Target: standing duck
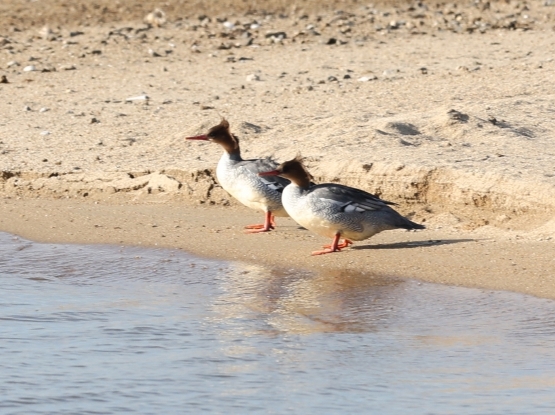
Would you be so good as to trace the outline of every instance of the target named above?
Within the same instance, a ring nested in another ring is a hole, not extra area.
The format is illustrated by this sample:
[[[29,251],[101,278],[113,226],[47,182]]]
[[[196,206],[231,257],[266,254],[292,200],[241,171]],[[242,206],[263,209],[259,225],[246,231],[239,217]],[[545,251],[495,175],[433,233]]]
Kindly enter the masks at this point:
[[[207,134],[186,138],[190,140],[204,140],[219,143],[223,147],[224,152],[217,165],[216,174],[221,187],[243,204],[251,208],[265,212],[265,220],[263,224],[251,225],[246,226],[247,233],[267,232],[275,227],[274,216],[288,216],[281,202],[281,195],[284,188],[291,182],[287,179],[277,176],[261,177],[257,173],[274,169],[279,165],[269,158],[263,159],[244,160],[241,156],[238,138],[230,132],[230,127],[227,120],[223,119],[219,124],[209,129]]]
[[[311,255],[318,255],[336,252],[352,244],[352,240],[358,241],[366,239],[382,231],[400,228],[409,230],[416,229],[425,229],[423,225],[417,224],[402,216],[388,205],[395,204],[380,199],[373,195],[362,190],[338,184],[327,183],[310,186],[312,177],[303,164],[302,157],[298,156],[294,159],[283,163],[273,170],[258,173],[261,177],[278,176],[288,178],[291,182],[284,190],[282,196],[283,205],[289,215],[302,226],[320,235],[333,238],[332,244],[324,246],[324,250],[314,251]]]

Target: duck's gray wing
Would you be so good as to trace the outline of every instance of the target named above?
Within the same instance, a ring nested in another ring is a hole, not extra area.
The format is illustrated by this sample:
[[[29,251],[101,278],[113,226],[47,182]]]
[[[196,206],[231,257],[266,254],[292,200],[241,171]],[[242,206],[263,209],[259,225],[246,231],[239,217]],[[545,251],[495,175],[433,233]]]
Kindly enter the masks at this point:
[[[258,172],[264,172],[274,170],[278,167],[279,164],[270,158],[262,159],[245,160],[240,162],[238,167],[244,168],[254,175],[268,187],[271,189],[281,193],[286,186],[290,184],[289,180],[279,176],[258,176]]]
[[[362,190],[338,184],[322,184],[311,187],[308,192],[311,194],[311,197],[325,200],[334,204],[337,210],[348,213],[355,212],[376,211],[386,209],[392,209],[387,205],[395,205],[395,203],[386,201],[381,199],[376,196]]]

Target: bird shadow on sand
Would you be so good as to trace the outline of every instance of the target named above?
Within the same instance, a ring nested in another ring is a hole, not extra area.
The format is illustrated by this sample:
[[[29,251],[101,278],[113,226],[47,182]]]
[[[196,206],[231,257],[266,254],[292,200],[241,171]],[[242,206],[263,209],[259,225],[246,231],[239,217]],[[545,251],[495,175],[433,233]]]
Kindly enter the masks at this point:
[[[375,249],[401,249],[416,248],[436,246],[477,241],[474,239],[444,239],[440,240],[429,240],[417,241],[403,242],[383,244],[378,244],[358,246],[353,246],[350,248],[356,250]]]

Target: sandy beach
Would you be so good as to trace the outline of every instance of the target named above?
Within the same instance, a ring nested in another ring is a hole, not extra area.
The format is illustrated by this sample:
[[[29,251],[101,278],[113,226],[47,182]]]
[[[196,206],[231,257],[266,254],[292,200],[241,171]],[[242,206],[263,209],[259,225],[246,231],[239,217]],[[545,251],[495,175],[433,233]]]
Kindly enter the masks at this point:
[[[313,2],[242,3],[231,1],[205,8],[199,3],[118,2],[96,1],[67,6],[59,0],[32,2],[13,0],[0,4],[0,212],[0,230],[45,242],[103,243],[177,247],[203,256],[260,263],[277,267],[398,276],[448,284],[521,292],[555,299],[555,219],[554,114],[555,102],[555,2],[378,3],[330,2],[324,8]],[[311,258],[310,252],[328,241],[298,227],[290,218],[278,219],[278,229],[267,234],[245,235],[242,226],[261,221],[262,214],[240,206],[217,183],[214,171],[222,149],[211,143],[188,142],[183,137],[201,134],[223,117],[228,119],[246,157],[270,156],[283,161],[301,152],[317,182],[335,182],[361,188],[398,204],[398,211],[428,228],[420,232],[387,231],[340,253]]]

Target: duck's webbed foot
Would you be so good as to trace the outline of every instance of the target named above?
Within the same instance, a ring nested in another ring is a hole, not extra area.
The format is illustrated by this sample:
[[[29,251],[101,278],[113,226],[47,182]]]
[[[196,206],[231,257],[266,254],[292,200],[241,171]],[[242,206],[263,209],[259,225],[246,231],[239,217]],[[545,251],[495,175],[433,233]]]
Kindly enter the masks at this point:
[[[244,226],[246,230],[245,233],[254,233],[267,232],[272,230],[275,229],[275,225],[274,215],[270,212],[266,212],[265,220],[265,224],[258,224]]]

